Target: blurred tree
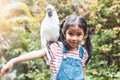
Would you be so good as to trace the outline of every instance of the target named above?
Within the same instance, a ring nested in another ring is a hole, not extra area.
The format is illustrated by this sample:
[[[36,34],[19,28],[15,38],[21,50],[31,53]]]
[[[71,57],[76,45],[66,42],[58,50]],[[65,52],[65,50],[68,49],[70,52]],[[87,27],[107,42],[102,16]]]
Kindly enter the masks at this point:
[[[89,12],[86,16],[86,17],[88,21],[91,26],[96,26],[95,31],[95,33],[92,38],[93,48],[94,52],[93,53],[93,57],[91,61],[90,65],[88,65],[88,69],[92,70],[93,69],[88,75],[90,74],[94,74],[88,77],[93,80],[119,80],[120,78],[120,77],[119,77],[115,75],[119,75],[120,76],[119,72],[120,70],[120,9],[120,5],[119,1],[115,0],[109,0],[91,1],[89,0],[88,3],[90,4],[89,7]],[[92,72],[95,72],[96,70],[97,74],[96,74]]]

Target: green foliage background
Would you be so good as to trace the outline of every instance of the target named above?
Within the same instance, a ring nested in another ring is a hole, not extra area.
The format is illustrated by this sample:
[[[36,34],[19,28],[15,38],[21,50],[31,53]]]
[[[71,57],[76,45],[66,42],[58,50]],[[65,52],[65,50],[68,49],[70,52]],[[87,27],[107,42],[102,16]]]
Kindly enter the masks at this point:
[[[80,14],[84,16],[88,22],[89,25],[92,32],[92,35],[93,53],[91,61],[86,67],[87,67],[87,76],[88,80],[120,80],[120,1],[118,0],[7,0],[3,0],[0,8],[4,11],[0,11],[0,59],[1,57],[0,64],[1,62],[0,67],[1,67],[10,59],[33,50],[38,50],[41,48],[40,43],[40,34],[39,36],[40,30],[40,25],[45,15],[45,8],[47,4],[53,4],[56,8],[60,21],[69,14],[76,13]],[[40,59],[35,60],[17,64],[13,69],[17,69],[17,76],[16,80],[49,80],[50,74],[50,72],[48,66],[46,66],[44,58]],[[8,4],[14,6],[7,6]],[[22,67],[17,66],[20,64]],[[5,59],[7,60],[3,60],[3,56]],[[18,4],[16,5],[13,4]]]

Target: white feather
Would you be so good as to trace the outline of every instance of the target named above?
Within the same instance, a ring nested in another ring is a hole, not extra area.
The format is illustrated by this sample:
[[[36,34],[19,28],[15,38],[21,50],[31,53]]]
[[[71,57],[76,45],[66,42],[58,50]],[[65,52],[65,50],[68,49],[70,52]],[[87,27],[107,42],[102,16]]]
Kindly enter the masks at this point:
[[[50,5],[49,4],[46,8],[46,15],[44,19],[41,24],[41,29],[40,33],[41,37],[41,44],[42,48],[46,48],[47,47],[47,43],[50,41],[57,41],[57,40],[59,36],[59,27],[60,29],[59,24],[59,19],[56,11],[54,6]],[[50,18],[49,15],[48,17],[47,10],[49,7],[52,11],[52,15],[53,14]]]

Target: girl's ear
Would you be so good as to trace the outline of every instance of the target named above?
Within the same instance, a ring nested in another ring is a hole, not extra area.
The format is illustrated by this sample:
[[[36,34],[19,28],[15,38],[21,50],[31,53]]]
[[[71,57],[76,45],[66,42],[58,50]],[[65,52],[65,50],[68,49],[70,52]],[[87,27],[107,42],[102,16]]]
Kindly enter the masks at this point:
[[[84,36],[82,41],[81,44],[84,45],[85,41],[87,37],[88,36]]]
[[[87,37],[88,36],[84,35],[83,39],[84,41]]]
[[[63,34],[64,38],[66,38],[66,34],[65,33]]]
[[[83,41],[85,41],[87,37],[87,36],[86,34],[83,38]]]

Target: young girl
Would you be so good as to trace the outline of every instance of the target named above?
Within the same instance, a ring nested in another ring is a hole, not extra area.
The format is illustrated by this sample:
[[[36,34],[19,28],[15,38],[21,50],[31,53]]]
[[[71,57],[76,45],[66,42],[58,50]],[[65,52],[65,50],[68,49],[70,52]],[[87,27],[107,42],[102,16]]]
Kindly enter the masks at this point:
[[[92,50],[91,41],[90,43],[89,29],[87,24],[84,18],[83,17],[76,14],[72,14],[65,19],[64,20],[61,25],[59,41],[51,44],[48,49],[44,49],[30,52],[21,56],[11,59],[1,70],[0,75],[2,76],[6,74],[6,73],[12,69],[13,65],[17,63],[34,59],[43,57],[44,56],[49,64],[51,72],[52,72],[51,80],[86,80],[86,71],[85,66],[91,56]],[[82,74],[83,73],[84,77],[80,79],[80,75],[76,77],[74,77],[78,74]],[[82,47],[81,44],[85,39],[85,48]],[[82,70],[79,69],[81,68],[78,68],[79,63],[82,63]],[[66,62],[71,64],[69,65],[70,64],[67,65],[61,62],[64,62],[64,60],[68,61]],[[74,68],[70,68],[72,65],[73,67]],[[81,54],[82,52],[82,57],[80,56]],[[76,65],[77,63],[77,67],[74,67]],[[86,47],[86,51],[85,49]],[[70,61],[69,59],[70,57]],[[62,69],[63,67],[63,71]],[[73,69],[73,73],[72,71]],[[74,62],[75,61],[77,62]],[[67,69],[64,69],[65,68]]]

